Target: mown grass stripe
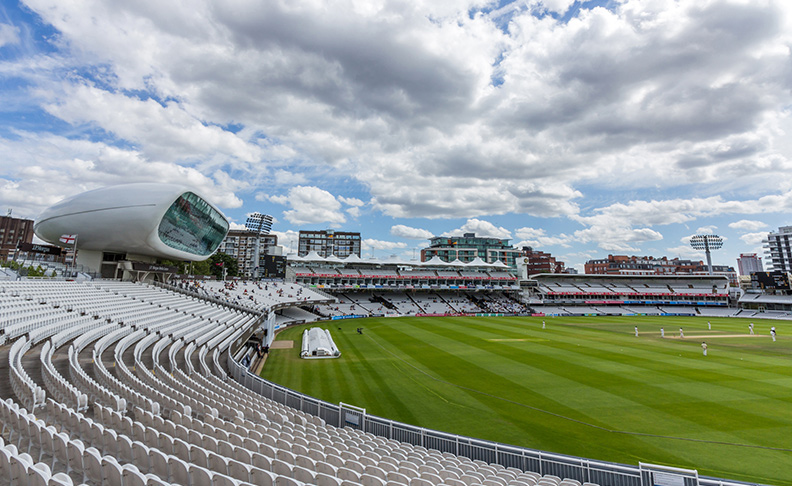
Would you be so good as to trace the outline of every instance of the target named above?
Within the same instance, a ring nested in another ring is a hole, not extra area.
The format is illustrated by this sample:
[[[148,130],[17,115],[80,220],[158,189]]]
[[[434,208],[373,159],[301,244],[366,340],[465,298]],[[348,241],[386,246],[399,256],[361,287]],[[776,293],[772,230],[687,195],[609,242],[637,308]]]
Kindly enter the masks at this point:
[[[776,345],[766,338],[724,337],[712,341],[710,358],[701,357],[700,340],[659,339],[659,327],[664,326],[669,337],[683,327],[688,335],[741,335],[747,330],[745,320],[712,319],[713,331],[708,331],[705,319],[668,317],[612,318],[546,318],[547,329],[541,330],[541,318],[406,318],[351,321],[329,325],[343,354],[341,359],[306,364],[292,355],[274,354],[263,373],[272,380],[294,388],[283,380],[296,375],[275,364],[284,357],[289,365],[307,371],[299,374],[300,391],[315,395],[323,393],[369,408],[369,412],[424,426],[552,451],[628,463],[644,461],[699,468],[699,473],[792,486],[787,474],[790,453],[715,443],[743,442],[747,445],[792,448],[792,359],[792,323],[776,323],[780,338]],[[524,404],[539,405],[548,411],[614,430],[630,430],[678,436],[685,441],[651,436],[632,436],[596,429],[525,408]],[[357,326],[365,329],[363,336],[353,332]],[[639,338],[634,337],[634,324],[639,324]],[[770,325],[755,323],[759,332]],[[455,385],[470,385],[470,391]]]

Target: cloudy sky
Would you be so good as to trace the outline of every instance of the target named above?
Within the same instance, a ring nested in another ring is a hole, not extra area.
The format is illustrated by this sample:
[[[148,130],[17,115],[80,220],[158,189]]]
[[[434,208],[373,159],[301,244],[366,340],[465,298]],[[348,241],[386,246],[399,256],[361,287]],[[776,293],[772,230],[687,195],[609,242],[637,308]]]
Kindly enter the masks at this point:
[[[0,203],[16,216],[35,218],[41,210],[66,196],[105,185],[149,181],[176,182],[193,186],[239,224],[254,210],[274,215],[282,244],[296,243],[296,230],[331,228],[362,232],[366,255],[412,257],[430,236],[476,232],[551,252],[572,266],[611,254],[697,257],[687,245],[690,235],[715,232],[727,238],[723,249],[714,255],[715,263],[734,265],[740,252],[762,252],[761,239],[769,231],[792,223],[792,61],[792,2],[781,0],[664,0],[588,1],[366,0],[354,1],[198,0],[187,2],[140,0],[10,0],[0,2]]]

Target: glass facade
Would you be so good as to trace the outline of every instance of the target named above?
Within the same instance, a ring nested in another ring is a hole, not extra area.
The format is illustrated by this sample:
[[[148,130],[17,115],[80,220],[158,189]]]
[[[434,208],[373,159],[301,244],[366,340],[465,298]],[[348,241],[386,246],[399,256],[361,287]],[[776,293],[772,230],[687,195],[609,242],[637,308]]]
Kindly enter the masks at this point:
[[[348,232],[339,232],[332,230],[327,230],[323,231],[300,231],[298,245],[298,255],[303,256],[307,255],[311,251],[316,251],[321,257],[327,257],[334,255],[342,259],[354,254],[360,257],[361,253],[361,240],[360,233]]]
[[[213,253],[219,246],[229,229],[228,223],[221,214],[200,197],[191,192],[184,192],[171,206],[165,214],[159,226],[158,232],[160,240],[166,245],[172,248],[200,256],[207,256]]]
[[[436,255],[445,262],[451,262],[458,259],[464,263],[469,263],[477,257],[487,263],[493,263],[498,260],[510,267],[515,267],[517,258],[522,251],[512,247],[509,243],[509,239],[505,239],[486,237],[477,237],[471,233],[460,237],[435,237],[430,239],[430,246],[421,250],[422,254],[422,261],[427,261]]]

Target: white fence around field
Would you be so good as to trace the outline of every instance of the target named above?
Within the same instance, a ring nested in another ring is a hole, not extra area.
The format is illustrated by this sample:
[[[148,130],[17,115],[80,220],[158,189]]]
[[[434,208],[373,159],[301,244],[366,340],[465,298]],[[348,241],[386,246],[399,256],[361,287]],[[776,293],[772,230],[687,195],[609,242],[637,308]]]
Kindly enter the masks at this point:
[[[252,373],[233,358],[236,349],[231,348],[227,355],[227,364],[232,377],[249,389],[272,400],[321,418],[327,423],[341,427],[352,427],[375,435],[478,460],[542,474],[574,479],[606,486],[652,486],[652,473],[637,466],[625,465],[551,453],[451,434],[398,422],[368,414],[356,407],[332,404],[268,381]],[[685,486],[742,486],[759,484],[704,477],[699,477],[696,483],[685,477]]]

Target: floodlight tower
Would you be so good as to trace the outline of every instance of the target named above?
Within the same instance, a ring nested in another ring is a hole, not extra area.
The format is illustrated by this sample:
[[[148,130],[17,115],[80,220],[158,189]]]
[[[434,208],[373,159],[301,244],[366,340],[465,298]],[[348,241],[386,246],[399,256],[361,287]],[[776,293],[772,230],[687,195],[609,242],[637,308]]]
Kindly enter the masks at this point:
[[[263,234],[269,234],[271,229],[273,217],[271,215],[267,215],[256,212],[248,215],[245,225],[247,230],[256,233],[256,239],[254,259],[253,279],[256,280],[258,279],[260,256],[260,236]]]
[[[713,274],[712,264],[710,250],[716,250],[721,248],[723,244],[723,238],[717,235],[696,235],[691,238],[690,244],[694,249],[705,251],[706,255],[709,275]]]

